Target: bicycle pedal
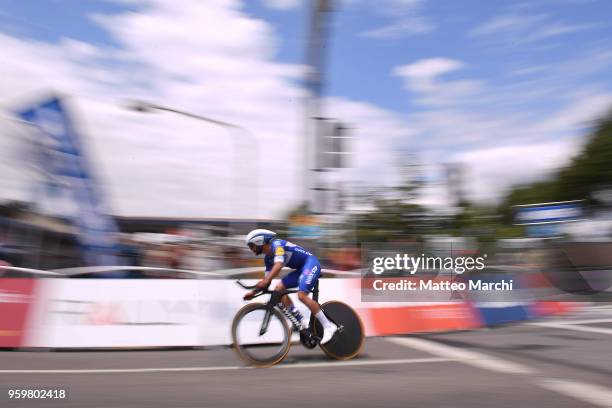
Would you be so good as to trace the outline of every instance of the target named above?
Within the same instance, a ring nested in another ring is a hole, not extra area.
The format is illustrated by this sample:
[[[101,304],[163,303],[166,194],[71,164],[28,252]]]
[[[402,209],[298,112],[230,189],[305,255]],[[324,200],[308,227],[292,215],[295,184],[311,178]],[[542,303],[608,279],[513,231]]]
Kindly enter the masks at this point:
[[[319,339],[310,332],[306,330],[304,331],[300,331],[300,341],[304,347],[311,349],[315,347],[319,344]]]

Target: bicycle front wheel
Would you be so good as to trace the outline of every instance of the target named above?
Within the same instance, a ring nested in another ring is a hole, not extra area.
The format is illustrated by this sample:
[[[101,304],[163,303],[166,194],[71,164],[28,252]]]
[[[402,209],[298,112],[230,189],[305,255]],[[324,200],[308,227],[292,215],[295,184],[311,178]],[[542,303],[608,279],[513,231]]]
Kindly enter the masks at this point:
[[[291,343],[291,331],[284,316],[275,308],[270,311],[268,324],[262,334],[262,328],[268,312],[266,306],[260,303],[251,303],[240,309],[234,318],[232,326],[232,334],[234,349],[242,360],[251,365],[260,366],[268,366],[276,364],[282,361],[288,353]]]

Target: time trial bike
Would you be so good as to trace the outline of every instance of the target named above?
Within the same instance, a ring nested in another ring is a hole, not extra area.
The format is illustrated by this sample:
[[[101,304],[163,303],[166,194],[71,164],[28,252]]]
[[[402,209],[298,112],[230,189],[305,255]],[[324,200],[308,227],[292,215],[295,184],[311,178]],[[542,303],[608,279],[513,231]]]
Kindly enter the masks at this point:
[[[260,367],[275,365],[281,362],[287,355],[291,346],[293,331],[299,332],[301,344],[310,350],[318,345],[328,357],[339,360],[346,360],[351,359],[358,355],[362,348],[365,334],[362,322],[357,313],[347,304],[337,301],[329,301],[320,305],[325,314],[339,328],[332,339],[324,345],[319,343],[323,332],[322,325],[314,316],[310,316],[308,329],[299,330],[297,320],[284,306],[280,300],[284,296],[298,291],[292,290],[271,291],[267,289],[257,289],[255,285],[248,286],[237,280],[240,286],[248,290],[257,290],[255,297],[270,294],[270,299],[265,303],[249,303],[239,310],[233,319],[232,328],[233,347],[241,359],[248,364]],[[312,291],[312,299],[318,303],[319,288],[317,283]]]

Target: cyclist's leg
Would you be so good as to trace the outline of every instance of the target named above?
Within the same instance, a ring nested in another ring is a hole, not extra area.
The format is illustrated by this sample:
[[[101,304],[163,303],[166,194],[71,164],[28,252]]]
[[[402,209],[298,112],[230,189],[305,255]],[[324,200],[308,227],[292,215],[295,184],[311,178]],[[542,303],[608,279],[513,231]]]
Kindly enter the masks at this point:
[[[300,300],[307,306],[323,327],[323,335],[320,341],[321,344],[325,344],[331,340],[338,329],[338,328],[334,323],[330,321],[320,307],[317,302],[310,298],[309,295],[319,278],[321,271],[321,267],[317,258],[314,256],[307,260],[300,275],[298,296]]]
[[[299,279],[300,275],[300,271],[295,270],[286,275],[275,287],[275,290],[281,290],[293,288],[298,286]],[[285,307],[289,308],[294,305],[291,300],[287,294],[280,299]]]
[[[298,287],[298,299],[307,306],[311,312],[313,316],[321,311],[320,307],[317,302],[310,298],[309,294],[317,283],[321,272],[321,267],[317,258],[315,257],[310,257],[306,262],[300,271]]]
[[[284,277],[276,286],[276,290],[282,290],[286,288],[293,288],[298,286],[300,274],[301,272],[298,270],[294,270]],[[291,314],[296,318],[299,323],[297,326],[298,329],[304,329],[307,327],[300,312],[296,309],[293,303],[288,295],[286,295],[281,298],[281,301]]]

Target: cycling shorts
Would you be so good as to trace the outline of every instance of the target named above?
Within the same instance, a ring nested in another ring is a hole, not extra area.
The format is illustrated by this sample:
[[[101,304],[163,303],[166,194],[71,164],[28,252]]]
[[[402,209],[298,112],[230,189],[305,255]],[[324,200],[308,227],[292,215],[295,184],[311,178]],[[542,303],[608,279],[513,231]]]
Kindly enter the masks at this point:
[[[301,268],[291,272],[282,279],[282,282],[285,288],[291,288],[298,287],[298,291],[308,292],[312,291],[321,273],[321,267],[318,260],[315,256],[309,256]]]

